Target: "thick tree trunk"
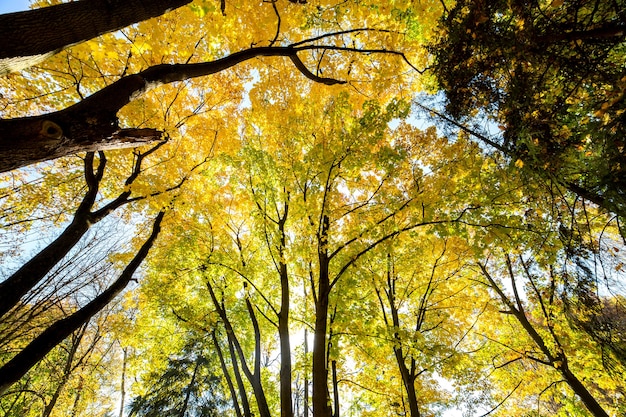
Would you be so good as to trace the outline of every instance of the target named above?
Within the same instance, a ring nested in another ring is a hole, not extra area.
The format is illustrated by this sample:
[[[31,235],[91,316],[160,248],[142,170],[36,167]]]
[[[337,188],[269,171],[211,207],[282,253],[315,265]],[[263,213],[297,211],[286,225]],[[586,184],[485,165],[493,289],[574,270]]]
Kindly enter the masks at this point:
[[[289,57],[303,74],[314,81],[330,85],[342,82],[332,79],[319,77],[306,70],[296,53],[307,48],[277,47],[259,47],[236,52],[226,57],[212,62],[189,64],[162,64],[151,67],[137,74],[124,77],[81,101],[63,110],[39,116],[10,119],[0,119],[0,173],[35,163],[81,152],[138,146],[160,140],[162,133],[154,129],[119,129],[117,114],[120,109],[147,91],[160,85],[217,73],[250,59],[263,56],[280,56]]]
[[[0,76],[13,71],[17,71],[38,63],[62,49],[98,36],[162,14],[191,2],[191,0],[82,0],[26,11],[0,15],[0,51]]]
[[[319,272],[317,298],[315,305],[315,315],[316,313],[312,366],[312,397],[313,415],[316,417],[332,417],[328,386],[328,367],[326,350],[327,346],[326,339],[328,323],[328,312],[330,291],[329,260],[327,244],[328,244],[328,236],[329,220],[327,216],[323,216],[323,219],[318,246],[318,252]]]
[[[401,348],[394,348],[394,352],[401,375],[406,394],[407,394],[407,401],[409,404],[409,408],[411,417],[420,417],[421,415],[419,409],[415,387],[415,375],[413,375],[405,363],[405,359]]]
[[[115,282],[101,294],[82,308],[69,316],[54,323],[37,337],[8,362],[0,368],[0,396],[4,393],[9,387],[23,377],[31,368],[48,354],[53,348],[79,328],[86,323],[116,297],[127,286],[136,270],[147,256],[160,231],[160,226],[164,216],[164,212],[160,212],[156,217],[151,234]]]

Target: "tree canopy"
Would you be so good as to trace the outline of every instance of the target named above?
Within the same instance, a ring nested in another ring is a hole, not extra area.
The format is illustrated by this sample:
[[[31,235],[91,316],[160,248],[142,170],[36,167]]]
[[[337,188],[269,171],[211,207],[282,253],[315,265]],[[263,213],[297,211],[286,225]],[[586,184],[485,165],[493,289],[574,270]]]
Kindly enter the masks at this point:
[[[5,44],[0,51],[0,411],[4,416],[216,416],[231,417],[450,416],[618,416],[626,412],[626,348],[624,146],[626,5],[619,1],[504,1],[246,0],[73,1],[36,0],[28,11],[0,16]]]

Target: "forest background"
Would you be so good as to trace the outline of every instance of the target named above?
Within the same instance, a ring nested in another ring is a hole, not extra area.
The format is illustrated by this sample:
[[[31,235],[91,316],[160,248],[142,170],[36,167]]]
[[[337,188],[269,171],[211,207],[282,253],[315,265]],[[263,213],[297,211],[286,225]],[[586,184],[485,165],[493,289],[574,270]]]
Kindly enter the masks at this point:
[[[41,0],[31,6],[37,11],[0,16],[0,205],[0,414],[7,416],[425,416],[618,416],[626,414],[625,183],[626,4],[622,1],[407,1],[88,0],[66,3]]]

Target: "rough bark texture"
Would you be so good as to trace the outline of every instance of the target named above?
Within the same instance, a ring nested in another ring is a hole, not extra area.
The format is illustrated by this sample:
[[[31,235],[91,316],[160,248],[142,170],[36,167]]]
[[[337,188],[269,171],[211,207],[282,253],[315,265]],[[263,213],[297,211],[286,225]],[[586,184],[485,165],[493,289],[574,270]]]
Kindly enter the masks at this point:
[[[8,362],[0,368],[0,395],[4,394],[9,387],[20,379],[37,363],[42,359],[57,345],[88,321],[109,303],[127,286],[135,272],[146,257],[160,231],[160,226],[164,216],[164,212],[160,212],[156,217],[151,234],[115,282],[101,294],[84,307],[69,316],[54,323],[43,332]]]
[[[247,60],[263,56],[283,56],[302,64],[296,53],[307,48],[277,47],[259,47],[244,50],[215,61],[191,64],[162,64],[151,67],[137,74],[126,76],[79,102],[63,110],[39,116],[0,120],[0,173],[35,163],[81,152],[127,147],[134,147],[161,139],[161,132],[153,129],[120,129],[116,113],[123,107],[147,91],[160,85],[218,73]],[[328,78],[318,77],[304,68],[297,66],[306,77],[314,81],[329,85],[343,82]]]
[[[93,38],[98,36],[162,14],[191,2],[191,0],[82,0],[26,11],[0,15],[0,51],[0,75],[20,70],[43,60],[64,48]]]

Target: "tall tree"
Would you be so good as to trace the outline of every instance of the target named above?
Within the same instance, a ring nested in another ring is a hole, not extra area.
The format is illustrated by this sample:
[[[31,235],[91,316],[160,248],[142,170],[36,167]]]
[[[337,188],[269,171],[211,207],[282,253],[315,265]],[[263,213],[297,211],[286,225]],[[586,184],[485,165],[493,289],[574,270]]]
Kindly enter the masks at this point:
[[[8,388],[22,377],[53,348],[71,334],[85,324],[115,298],[118,294],[124,290],[131,280],[135,272],[147,256],[159,233],[161,224],[165,213],[161,211],[156,218],[150,235],[138,251],[135,256],[124,269],[113,284],[83,307],[69,316],[55,322],[10,360],[0,367],[0,394],[4,393]]]
[[[523,165],[546,178],[555,180],[573,192],[620,216],[625,216],[623,159],[624,113],[623,76],[623,44],[626,34],[625,4],[621,1],[613,2],[582,1],[532,2],[517,1],[509,2],[460,1],[441,19],[442,34],[431,50],[436,58],[434,73],[447,97],[446,108],[452,118],[463,121],[478,117],[487,118],[503,131],[490,141],[504,151],[519,165]]]
[[[491,274],[484,263],[479,264],[482,275],[504,307],[503,314],[511,315],[518,323],[532,347],[512,348],[514,356],[510,363],[520,360],[528,360],[552,368],[578,397],[592,416],[610,416],[599,397],[603,391],[592,392],[589,383],[585,383],[579,372],[593,372],[591,365],[582,363],[578,357],[580,353],[575,350],[576,343],[568,339],[566,317],[559,313],[558,275],[552,270],[547,277],[537,276],[534,271],[536,267],[520,255],[518,260],[514,261],[508,253],[504,258],[504,269],[513,295],[507,295],[504,285]],[[521,270],[527,282],[525,295],[530,301],[525,303],[522,293],[521,279],[516,276],[515,269]],[[596,350],[596,347],[586,347],[586,351]],[[511,342],[501,342],[505,346],[512,346]],[[592,355],[588,351],[587,361]],[[582,365],[583,369],[575,370]]]

